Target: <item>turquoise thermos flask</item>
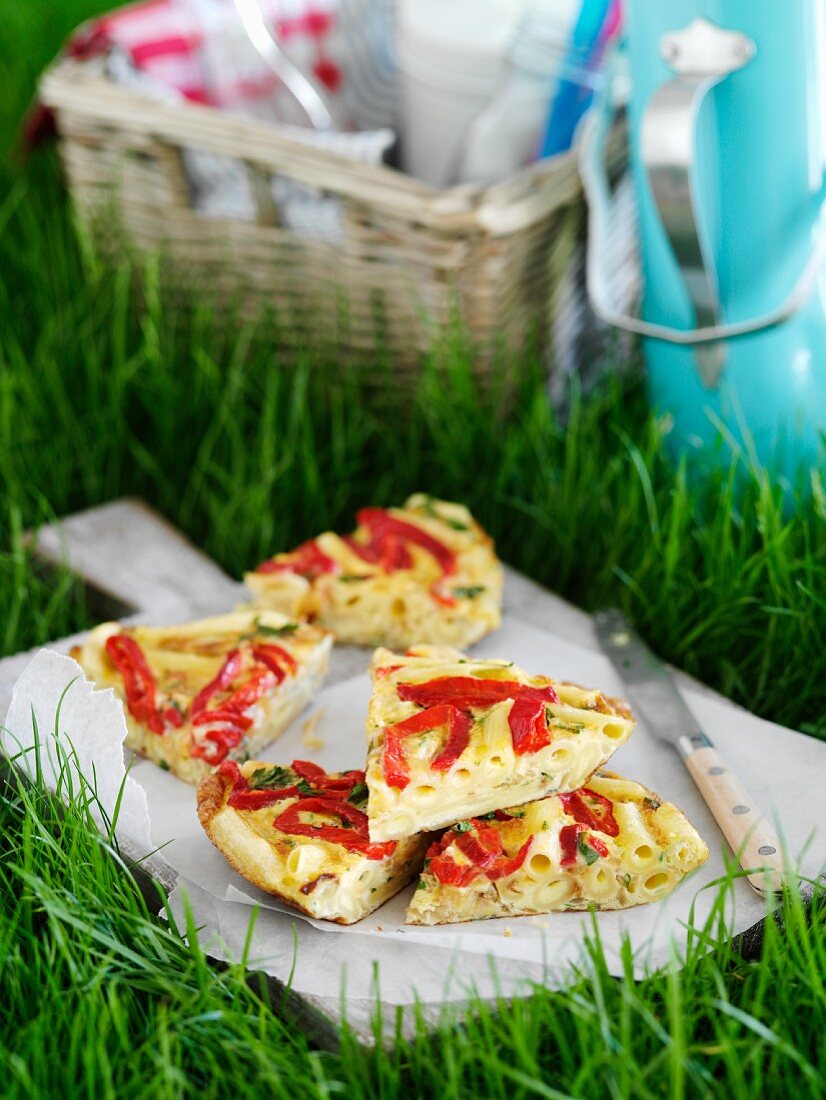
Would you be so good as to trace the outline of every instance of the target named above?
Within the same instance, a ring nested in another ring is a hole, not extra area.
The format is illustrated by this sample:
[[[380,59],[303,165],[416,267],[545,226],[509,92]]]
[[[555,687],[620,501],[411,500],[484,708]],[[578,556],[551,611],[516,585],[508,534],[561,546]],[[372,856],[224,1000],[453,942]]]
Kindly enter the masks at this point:
[[[678,451],[699,449],[715,460],[730,461],[719,445],[720,432],[755,447],[758,458],[782,476],[823,464],[826,423],[826,283],[824,207],[826,187],[826,0],[625,0],[625,40],[630,76],[628,131],[642,270],[641,315],[635,319],[594,303],[604,318],[641,334],[651,401],[673,419],[671,438]],[[601,184],[586,180],[592,219]],[[584,150],[584,173],[593,174],[592,150]]]

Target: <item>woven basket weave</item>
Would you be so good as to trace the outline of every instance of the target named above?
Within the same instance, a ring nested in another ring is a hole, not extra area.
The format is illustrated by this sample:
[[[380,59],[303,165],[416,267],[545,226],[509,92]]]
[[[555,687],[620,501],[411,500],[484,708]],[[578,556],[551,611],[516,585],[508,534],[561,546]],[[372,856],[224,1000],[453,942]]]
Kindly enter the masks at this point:
[[[87,63],[65,59],[45,73],[40,96],[56,113],[62,155],[77,210],[90,229],[111,228],[113,212],[128,241],[141,252],[162,252],[170,270],[203,289],[230,295],[252,314],[266,307],[291,318],[292,341],[319,331],[333,334],[342,357],[358,360],[380,340],[395,369],[412,371],[459,316],[476,350],[477,372],[489,371],[497,349],[518,350],[530,334],[546,341],[582,223],[583,211],[575,158],[567,154],[531,167],[500,184],[434,189],[390,168],[365,165],[294,141],[267,126],[194,104],[166,104],[109,82]],[[193,209],[183,156],[188,148],[232,157],[246,165],[256,205],[255,223],[205,217]],[[269,185],[273,174],[339,199],[343,213],[344,238],[338,243],[301,238],[279,224]]]

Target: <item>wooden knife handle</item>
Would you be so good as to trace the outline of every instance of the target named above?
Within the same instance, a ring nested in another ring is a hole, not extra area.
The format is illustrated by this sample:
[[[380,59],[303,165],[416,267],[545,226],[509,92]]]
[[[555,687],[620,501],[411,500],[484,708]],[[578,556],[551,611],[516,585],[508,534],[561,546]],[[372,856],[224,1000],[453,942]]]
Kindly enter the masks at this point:
[[[685,757],[685,765],[744,870],[751,872],[747,877],[751,886],[760,893],[779,892],[782,885],[784,866],[779,838],[741,782],[729,769],[714,747],[700,747]]]

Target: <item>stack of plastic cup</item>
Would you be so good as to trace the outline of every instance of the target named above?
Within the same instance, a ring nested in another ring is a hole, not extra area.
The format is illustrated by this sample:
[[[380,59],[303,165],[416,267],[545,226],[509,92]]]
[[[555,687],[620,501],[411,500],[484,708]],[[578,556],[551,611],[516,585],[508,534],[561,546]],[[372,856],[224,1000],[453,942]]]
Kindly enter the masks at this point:
[[[401,96],[402,165],[409,174],[441,188],[456,182],[459,148],[467,128],[489,101],[496,90],[513,27],[529,0],[399,0],[397,19],[397,46]]]

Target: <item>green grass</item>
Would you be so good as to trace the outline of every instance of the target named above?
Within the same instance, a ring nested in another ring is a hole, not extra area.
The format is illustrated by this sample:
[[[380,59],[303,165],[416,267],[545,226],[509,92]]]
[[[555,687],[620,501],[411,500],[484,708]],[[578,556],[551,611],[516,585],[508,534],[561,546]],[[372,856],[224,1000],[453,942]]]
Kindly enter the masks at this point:
[[[219,323],[205,309],[177,310],[166,300],[154,268],[134,274],[103,268],[73,230],[54,154],[45,152],[24,167],[4,161],[0,197],[0,648],[9,653],[84,626],[90,613],[70,578],[38,576],[23,547],[22,531],[44,520],[127,492],[146,496],[236,576],[257,559],[329,525],[346,525],[359,504],[391,502],[418,488],[466,502],[493,532],[504,558],[585,607],[622,603],[660,653],[767,718],[826,736],[826,496],[819,478],[797,512],[785,510],[769,476],[735,457],[731,477],[706,478],[671,465],[665,453],[665,423],[649,413],[637,378],[609,378],[595,393],[573,397],[564,422],[552,413],[534,369],[524,364],[524,385],[508,417],[474,391],[460,340],[448,352],[442,373],[433,366],[407,407],[371,400],[327,362],[280,363],[262,330]],[[486,1009],[459,1029],[378,1054],[355,1050],[346,1035],[341,1056],[315,1052],[247,988],[240,968],[217,974],[178,934],[159,926],[77,809],[60,819],[53,799],[10,787],[0,801],[0,1078],[10,1095],[225,1095],[229,1093],[322,1096],[786,1095],[823,1095],[826,937],[822,910],[807,923],[798,905],[788,901],[786,936],[770,931],[760,959],[746,962],[725,946],[645,983],[610,979],[595,946],[592,975],[566,994],[543,992],[495,1017]],[[4,13],[0,45],[0,128],[5,152],[38,73],[70,26],[104,4],[28,0]]]

